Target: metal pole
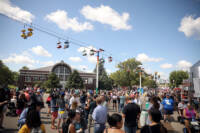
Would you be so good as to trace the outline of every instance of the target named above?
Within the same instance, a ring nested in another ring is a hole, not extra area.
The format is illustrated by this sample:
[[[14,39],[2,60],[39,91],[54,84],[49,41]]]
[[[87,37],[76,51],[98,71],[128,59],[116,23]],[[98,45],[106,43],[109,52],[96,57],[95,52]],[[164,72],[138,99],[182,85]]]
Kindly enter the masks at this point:
[[[96,89],[98,92],[98,87],[99,79],[98,74],[99,76],[99,51],[97,51],[97,62],[96,75]]]
[[[141,86],[141,79],[142,81],[141,76],[141,70],[140,73],[140,91],[142,87]]]

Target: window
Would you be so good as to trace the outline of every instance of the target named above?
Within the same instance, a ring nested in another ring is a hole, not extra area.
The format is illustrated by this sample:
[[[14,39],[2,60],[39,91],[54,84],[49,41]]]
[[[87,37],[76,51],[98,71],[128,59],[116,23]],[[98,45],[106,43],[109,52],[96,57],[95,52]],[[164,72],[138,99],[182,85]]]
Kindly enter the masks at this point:
[[[25,82],[31,82],[31,77],[27,77],[29,76],[25,77]]]
[[[33,81],[38,81],[39,80],[38,76],[34,76],[33,79]]]
[[[40,78],[41,81],[47,80],[46,79],[45,75],[41,75]]]
[[[93,84],[93,78],[88,78],[88,84]]]
[[[59,78],[62,82],[64,80],[64,76],[63,75],[59,75]]]
[[[68,77],[70,74],[70,68],[66,67],[68,66],[63,65],[59,65],[55,67],[53,71],[58,77],[59,77],[60,81],[66,81]]]

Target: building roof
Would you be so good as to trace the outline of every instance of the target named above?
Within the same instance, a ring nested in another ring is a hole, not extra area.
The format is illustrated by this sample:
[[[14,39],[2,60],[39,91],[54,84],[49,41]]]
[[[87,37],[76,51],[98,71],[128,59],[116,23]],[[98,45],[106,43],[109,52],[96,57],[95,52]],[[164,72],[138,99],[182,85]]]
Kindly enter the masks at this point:
[[[54,66],[46,66],[48,67],[43,67],[35,69],[32,70],[34,71],[51,71],[53,67]]]
[[[195,67],[199,67],[200,65],[200,59],[199,61],[195,63],[192,67],[192,68]]]
[[[53,66],[41,67],[42,68],[32,69],[32,71],[48,71],[48,72],[51,72],[54,66],[58,65],[58,64],[62,63],[62,64],[67,64],[62,61],[61,62],[55,64],[55,65],[52,65]],[[71,70],[74,71],[74,70],[78,71],[80,74],[96,74],[92,72],[85,72],[85,71],[83,71],[73,68],[70,66]],[[68,64],[67,65],[68,65]]]

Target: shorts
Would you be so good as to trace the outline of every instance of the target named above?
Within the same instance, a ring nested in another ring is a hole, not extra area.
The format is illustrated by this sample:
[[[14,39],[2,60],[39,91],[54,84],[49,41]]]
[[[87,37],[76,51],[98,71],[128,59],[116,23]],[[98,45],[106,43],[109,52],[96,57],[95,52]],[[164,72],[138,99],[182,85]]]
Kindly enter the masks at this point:
[[[67,118],[67,114],[66,111],[58,111],[58,119],[66,119]]]
[[[52,116],[55,118],[59,117],[58,116],[58,112],[56,111],[54,112],[52,112]]]
[[[113,100],[113,103],[117,103],[117,100]]]
[[[164,114],[167,115],[172,115],[173,114],[173,110],[165,110],[164,108]]]
[[[51,107],[51,112],[57,112],[58,110],[58,108],[56,107]]]

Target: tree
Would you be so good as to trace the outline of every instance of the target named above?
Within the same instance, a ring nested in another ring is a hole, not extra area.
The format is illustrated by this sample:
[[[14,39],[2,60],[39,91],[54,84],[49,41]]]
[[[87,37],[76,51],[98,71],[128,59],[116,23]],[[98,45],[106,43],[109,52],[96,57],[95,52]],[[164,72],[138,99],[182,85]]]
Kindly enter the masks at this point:
[[[170,82],[170,86],[174,87],[172,88],[177,87],[182,84],[182,83],[184,79],[188,79],[189,77],[189,76],[188,72],[181,70],[177,71],[172,71],[170,74],[170,78],[169,76]]]
[[[52,88],[50,89],[56,88],[60,88],[61,87],[59,79],[55,73],[52,73],[48,75],[48,79],[45,83],[45,86],[48,88]]]
[[[145,78],[144,83],[144,85],[148,88],[157,88],[158,87],[156,83],[157,82],[153,80],[148,78]]]
[[[66,84],[66,88],[69,88],[80,89],[84,87],[82,78],[80,76],[78,72],[79,71],[74,70],[73,72],[69,77]]]
[[[46,82],[39,81],[35,81],[34,83],[34,87],[39,88],[48,88],[46,84]]]
[[[0,88],[4,88],[8,87],[8,85],[13,83],[14,82],[14,78],[11,70],[5,65],[4,65],[2,61],[0,59]]]
[[[131,58],[127,60],[118,64],[117,67],[120,70],[118,70],[110,75],[110,76],[114,81],[116,85],[125,86],[129,86],[130,88],[134,85],[139,85],[139,72],[138,68],[142,63],[138,61],[134,58]],[[144,82],[144,78],[147,74],[144,72],[143,71],[142,78],[142,82]]]
[[[19,72],[12,72],[13,80],[13,84],[16,85],[18,84],[19,76]]]
[[[30,69],[26,66],[24,66],[20,69],[24,70],[28,70]]]
[[[98,72],[99,80],[99,85],[98,89],[105,89],[109,90],[112,89],[112,79],[108,76],[106,71],[104,67],[104,64],[105,62],[103,58],[101,58],[99,64],[99,74]],[[95,66],[94,72],[96,73],[96,68]]]

